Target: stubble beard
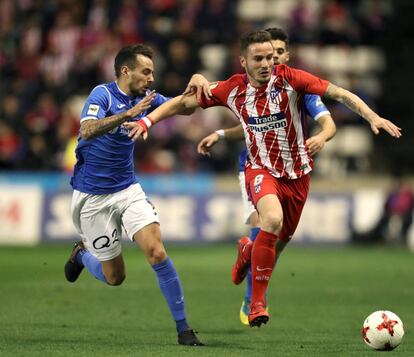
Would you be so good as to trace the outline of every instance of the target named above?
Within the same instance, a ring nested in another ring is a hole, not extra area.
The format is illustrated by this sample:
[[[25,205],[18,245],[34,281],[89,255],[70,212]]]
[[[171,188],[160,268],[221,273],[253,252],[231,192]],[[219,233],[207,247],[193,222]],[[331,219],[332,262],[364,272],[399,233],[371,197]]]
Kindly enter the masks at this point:
[[[261,86],[269,82],[270,80],[270,74],[267,79],[261,79],[264,77],[261,77],[259,72],[249,71],[246,71],[250,78],[254,80],[256,82]]]
[[[136,97],[145,96],[145,91],[140,89],[130,89],[132,96]]]
[[[256,78],[256,81],[261,85],[267,84],[270,80],[270,76],[269,76],[265,79],[261,79],[264,78],[260,76],[259,78]],[[258,75],[259,77],[259,74]]]

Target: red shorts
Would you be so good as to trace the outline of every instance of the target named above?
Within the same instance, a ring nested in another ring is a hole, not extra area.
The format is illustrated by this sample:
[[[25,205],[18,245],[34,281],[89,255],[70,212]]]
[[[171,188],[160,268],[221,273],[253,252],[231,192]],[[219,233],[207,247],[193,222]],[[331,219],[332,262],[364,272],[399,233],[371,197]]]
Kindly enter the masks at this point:
[[[277,196],[281,204],[283,212],[283,224],[281,233],[279,235],[279,240],[288,241],[294,233],[298,224],[309,191],[310,183],[310,175],[305,175],[297,179],[277,178],[271,175],[267,169],[252,169],[248,167],[245,172],[246,182],[246,188],[249,198],[256,207],[259,200],[264,196],[269,194],[273,194]]]

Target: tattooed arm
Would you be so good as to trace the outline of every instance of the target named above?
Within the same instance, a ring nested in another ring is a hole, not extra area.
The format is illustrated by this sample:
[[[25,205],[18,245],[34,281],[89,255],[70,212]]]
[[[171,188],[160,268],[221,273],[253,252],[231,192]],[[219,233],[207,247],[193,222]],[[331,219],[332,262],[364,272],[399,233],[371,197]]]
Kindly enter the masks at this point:
[[[81,124],[80,133],[83,140],[89,140],[102,135],[106,133],[120,125],[126,121],[132,118],[128,113],[128,111],[124,111],[126,112],[121,113],[108,117],[99,120],[95,119],[84,120]]]
[[[89,140],[107,133],[118,126],[122,124],[126,121],[131,119],[137,116],[144,111],[150,107],[151,103],[155,96],[155,92],[152,91],[133,107],[128,110],[124,112],[107,117],[102,119],[98,119],[84,120],[81,124],[80,133],[83,140]]]
[[[380,129],[382,129],[389,133],[392,136],[398,138],[401,136],[401,128],[398,127],[390,121],[381,117],[369,108],[367,104],[361,99],[356,95],[347,90],[337,86],[330,83],[324,95],[324,97],[332,99],[344,104],[351,110],[359,115],[369,122],[372,130],[374,134],[378,134]]]

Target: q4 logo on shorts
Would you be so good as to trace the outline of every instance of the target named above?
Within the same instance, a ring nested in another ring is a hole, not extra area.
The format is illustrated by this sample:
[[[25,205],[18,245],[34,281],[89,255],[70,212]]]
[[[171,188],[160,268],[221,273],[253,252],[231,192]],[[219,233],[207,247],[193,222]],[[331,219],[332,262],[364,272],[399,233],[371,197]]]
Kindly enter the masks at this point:
[[[106,235],[103,235],[96,238],[93,242],[93,247],[97,250],[99,250],[105,248],[109,248],[109,247],[117,242],[119,242],[120,238],[119,240],[117,229],[115,228],[112,233],[112,240],[111,242],[111,238]]]

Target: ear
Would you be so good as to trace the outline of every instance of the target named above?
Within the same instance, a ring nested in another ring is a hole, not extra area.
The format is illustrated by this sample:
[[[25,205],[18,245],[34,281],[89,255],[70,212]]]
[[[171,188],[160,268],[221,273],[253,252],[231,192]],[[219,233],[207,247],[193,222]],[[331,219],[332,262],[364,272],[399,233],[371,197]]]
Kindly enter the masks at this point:
[[[290,52],[288,51],[287,50],[286,61],[289,61],[290,59]]]
[[[121,67],[120,71],[122,75],[128,76],[129,72],[129,70],[127,66],[121,66]]]
[[[241,65],[245,70],[246,68],[246,61],[245,57],[241,56],[239,56],[239,60]]]

